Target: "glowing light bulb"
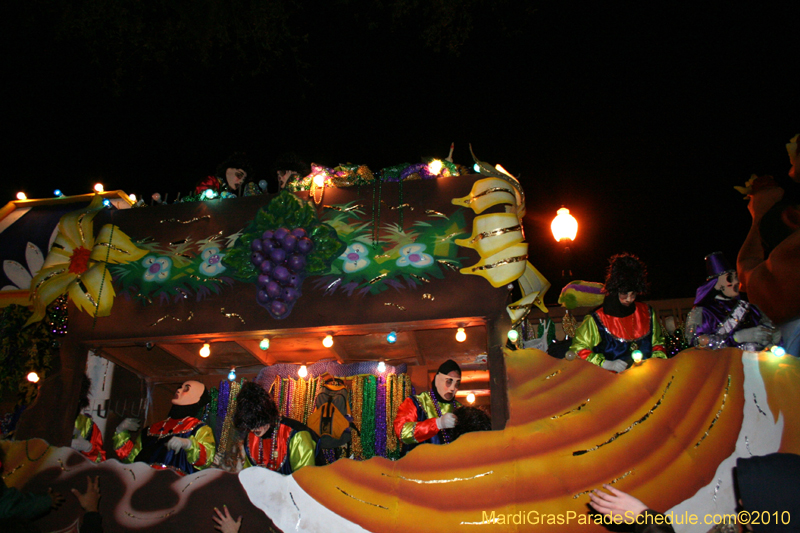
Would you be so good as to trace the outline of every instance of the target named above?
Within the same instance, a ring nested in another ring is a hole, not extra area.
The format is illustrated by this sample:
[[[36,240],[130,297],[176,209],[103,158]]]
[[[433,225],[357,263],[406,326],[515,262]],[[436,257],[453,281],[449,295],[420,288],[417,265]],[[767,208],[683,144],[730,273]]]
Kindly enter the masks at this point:
[[[27,380],[32,383],[37,383],[40,379],[39,375],[36,372],[32,371],[27,374]]]
[[[20,192],[17,193],[16,198],[19,200],[27,200],[27,197],[25,193],[20,191]]]
[[[457,332],[455,337],[458,342],[463,342],[466,340],[467,336],[464,328],[458,328]]]
[[[468,403],[472,404],[474,403],[476,398],[474,393],[471,393],[471,392],[467,395],[466,399]]]
[[[201,357],[206,358],[210,356],[210,345],[206,342],[201,349],[200,348],[199,354]]]
[[[214,190],[210,189],[206,189],[203,194],[203,196],[207,199],[212,199],[216,197],[216,193]]]
[[[61,190],[60,189],[56,189],[54,192],[54,196],[59,198],[64,196]]]
[[[377,366],[377,370],[382,373],[385,372],[386,368],[385,362],[384,361],[380,361]]]
[[[130,201],[134,203],[137,201],[137,198],[135,194],[130,194],[129,197]]]
[[[308,374],[307,366],[302,364],[298,371],[298,376],[302,378],[305,378]]]
[[[98,193],[103,193],[104,191],[104,187],[102,183],[96,183],[94,186],[94,190]]]
[[[326,173],[322,173],[315,175],[313,179],[313,182],[316,187],[324,187],[326,177]]]
[[[777,345],[773,345],[770,349],[770,351],[774,356],[779,358],[784,356],[786,353],[785,349],[782,347]]]
[[[107,198],[102,201],[104,207],[110,207],[111,205],[111,201]]]
[[[265,337],[259,342],[259,347],[261,350],[265,350],[269,349],[270,345],[270,339],[266,337]]]
[[[510,329],[507,335],[507,336],[509,340],[513,343],[517,341],[519,337],[519,333],[514,329]]]
[[[631,355],[634,362],[634,363],[638,363],[642,361],[643,355],[642,351],[640,350],[634,350]]]
[[[430,174],[434,175],[438,175],[441,171],[443,167],[443,165],[442,161],[438,160],[432,160],[428,165],[428,170]]]
[[[333,346],[333,339],[331,335],[327,335],[323,340],[322,343],[324,347],[329,348]]]
[[[480,172],[480,165],[477,163],[475,163],[473,167],[474,171],[476,172]]]
[[[235,381],[236,379],[236,374],[235,367],[232,367],[227,377],[229,381]]]
[[[557,242],[566,239],[574,242],[578,228],[578,224],[576,220],[569,212],[567,208],[563,207],[557,210],[557,215],[553,220],[551,224],[551,230]]]
[[[387,343],[392,344],[396,343],[397,339],[397,335],[395,331],[391,331],[387,336]]]

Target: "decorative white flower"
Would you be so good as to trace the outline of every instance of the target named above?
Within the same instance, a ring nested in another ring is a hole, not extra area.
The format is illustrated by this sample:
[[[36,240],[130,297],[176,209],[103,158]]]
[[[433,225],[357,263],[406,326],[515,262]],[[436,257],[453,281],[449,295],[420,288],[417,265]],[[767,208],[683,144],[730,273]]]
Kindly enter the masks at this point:
[[[400,267],[411,266],[418,268],[424,268],[433,264],[433,258],[430,254],[423,253],[426,248],[425,244],[414,243],[402,247],[400,250],[401,257],[396,261],[396,265]]]
[[[157,257],[152,255],[145,257],[142,261],[142,265],[147,268],[143,276],[144,280],[150,282],[163,282],[169,278],[172,265],[172,261],[169,257],[161,256]]]
[[[5,291],[10,290],[29,290],[31,285],[31,280],[41,269],[44,262],[44,257],[39,247],[28,241],[26,248],[25,255],[27,268],[15,261],[6,259],[3,263],[3,268],[4,272],[8,278],[14,285],[10,285],[4,286],[1,290]]]
[[[201,273],[208,277],[212,277],[223,272],[226,268],[221,261],[225,256],[225,254],[219,254],[220,249],[214,245],[203,250],[200,257],[204,260],[199,269]]]
[[[343,254],[339,258],[343,260],[343,270],[347,273],[353,273],[361,270],[367,267],[371,261],[367,256],[368,250],[366,246],[360,243],[354,243],[349,245]]]

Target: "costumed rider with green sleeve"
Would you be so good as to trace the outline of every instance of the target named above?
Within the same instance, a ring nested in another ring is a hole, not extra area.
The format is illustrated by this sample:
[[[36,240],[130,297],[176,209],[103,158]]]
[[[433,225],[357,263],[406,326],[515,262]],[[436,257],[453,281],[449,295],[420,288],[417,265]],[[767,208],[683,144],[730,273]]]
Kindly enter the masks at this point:
[[[127,418],[120,423],[114,436],[114,448],[121,462],[128,463],[138,461],[145,462],[157,469],[170,469],[180,474],[190,474],[211,466],[215,453],[215,441],[212,429],[200,420],[203,410],[210,399],[210,395],[203,384],[197,381],[186,381],[176,391],[168,417],[164,420],[154,424],[142,431],[135,439],[131,439],[131,432],[138,430],[140,423],[138,419]]]
[[[664,338],[657,315],[649,305],[636,301],[637,297],[646,292],[648,287],[646,265],[633,254],[623,253],[610,257],[604,289],[606,295],[602,306],[588,314],[576,331],[570,350],[578,357],[612,372],[621,372],[640,360],[651,358],[667,358],[664,348]]]

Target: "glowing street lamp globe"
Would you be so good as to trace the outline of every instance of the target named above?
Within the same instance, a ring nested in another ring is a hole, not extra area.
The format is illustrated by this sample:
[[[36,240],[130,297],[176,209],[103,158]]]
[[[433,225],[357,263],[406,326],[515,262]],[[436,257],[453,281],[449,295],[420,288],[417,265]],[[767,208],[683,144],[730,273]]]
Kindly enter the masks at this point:
[[[559,242],[566,239],[573,242],[577,234],[578,224],[576,220],[569,212],[567,208],[562,207],[557,211],[557,215],[551,223],[551,230],[556,241]]]

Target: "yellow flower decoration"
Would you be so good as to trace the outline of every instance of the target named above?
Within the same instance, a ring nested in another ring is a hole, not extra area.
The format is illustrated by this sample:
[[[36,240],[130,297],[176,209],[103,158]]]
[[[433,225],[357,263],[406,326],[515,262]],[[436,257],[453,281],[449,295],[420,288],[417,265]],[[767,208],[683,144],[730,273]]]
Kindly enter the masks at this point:
[[[112,284],[112,279],[107,267],[109,263],[120,264],[138,260],[146,255],[147,251],[136,247],[128,236],[114,225],[108,224],[102,227],[95,240],[93,229],[93,219],[103,207],[103,197],[97,194],[88,207],[64,215],[59,223],[57,236],[41,270],[31,281],[31,299],[33,306],[33,314],[25,325],[40,321],[45,315],[46,307],[65,292],[76,306],[93,316],[107,316],[110,312],[115,294]]]

